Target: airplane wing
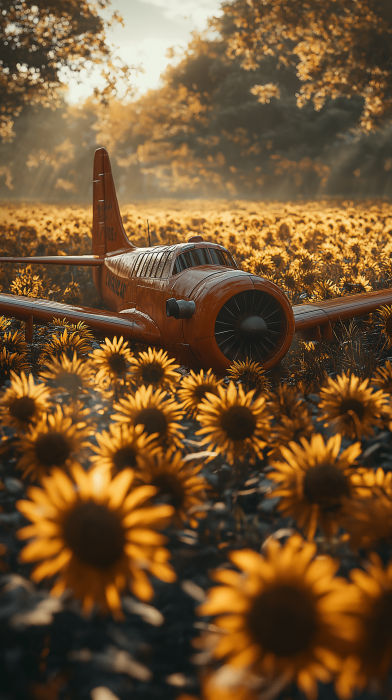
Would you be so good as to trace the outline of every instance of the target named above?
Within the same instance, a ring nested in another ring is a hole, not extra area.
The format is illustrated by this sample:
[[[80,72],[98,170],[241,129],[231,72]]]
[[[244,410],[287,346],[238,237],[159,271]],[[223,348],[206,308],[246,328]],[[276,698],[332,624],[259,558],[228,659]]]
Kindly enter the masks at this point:
[[[91,328],[100,333],[120,336],[140,342],[161,347],[162,343],[161,334],[157,325],[147,314],[135,309],[128,309],[119,313],[78,306],[69,305],[52,301],[8,294],[0,294],[0,314],[9,317],[13,317],[26,323],[26,338],[30,343],[32,339],[32,323],[35,322],[44,324],[52,321],[54,317],[65,319],[75,324],[81,321],[85,322]]]
[[[392,289],[382,289],[370,292],[345,296],[312,303],[292,306],[295,320],[295,332],[299,332],[304,339],[311,340],[332,340],[333,336],[331,323],[356,317],[370,313],[384,305],[392,305]]]
[[[45,256],[23,257],[0,257],[0,263],[12,263],[19,264],[23,263],[27,264],[31,263],[38,264],[52,264],[67,265],[90,266],[100,266],[104,264],[104,259],[93,255],[74,256],[64,255],[57,256]]]

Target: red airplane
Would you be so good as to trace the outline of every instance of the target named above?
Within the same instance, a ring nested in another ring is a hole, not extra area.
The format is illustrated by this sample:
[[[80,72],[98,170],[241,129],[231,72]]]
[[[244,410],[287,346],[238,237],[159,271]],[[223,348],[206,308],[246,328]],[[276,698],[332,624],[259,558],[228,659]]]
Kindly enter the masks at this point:
[[[1,257],[0,263],[29,263],[92,266],[95,286],[110,311],[68,305],[44,300],[0,293],[0,314],[26,321],[26,340],[32,341],[33,322],[48,323],[56,316],[74,322],[83,321],[97,332],[118,336],[163,348],[189,367],[209,369],[223,375],[233,361],[249,359],[259,362],[266,370],[276,365],[289,350],[295,331],[308,340],[333,339],[331,323],[371,312],[383,305],[392,303],[392,289],[378,291],[292,307],[284,292],[270,281],[239,269],[230,252],[216,243],[204,241],[201,236],[191,236],[186,243],[137,248],[128,239],[123,226],[114,185],[108,153],[105,148],[98,148],[94,159],[92,256]]]

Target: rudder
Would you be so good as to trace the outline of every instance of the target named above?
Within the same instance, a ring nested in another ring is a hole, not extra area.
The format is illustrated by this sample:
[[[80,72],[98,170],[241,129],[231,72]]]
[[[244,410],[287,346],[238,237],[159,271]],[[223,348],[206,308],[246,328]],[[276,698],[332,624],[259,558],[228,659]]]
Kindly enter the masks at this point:
[[[124,229],[116,195],[109,157],[106,149],[102,147],[95,151],[93,177],[93,218],[92,251],[94,255],[102,256],[112,252],[134,249],[135,247],[128,239]]]

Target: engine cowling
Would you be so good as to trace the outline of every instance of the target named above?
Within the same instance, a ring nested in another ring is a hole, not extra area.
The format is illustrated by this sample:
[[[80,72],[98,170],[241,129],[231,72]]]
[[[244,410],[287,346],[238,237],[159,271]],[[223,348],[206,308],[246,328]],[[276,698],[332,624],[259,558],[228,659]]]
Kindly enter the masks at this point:
[[[229,271],[213,281],[213,290],[211,280],[206,280],[197,287],[192,295],[195,305],[195,312],[191,318],[184,322],[184,336],[193,353],[203,367],[211,367],[217,374],[223,374],[234,361],[248,358],[261,364],[264,369],[269,369],[279,363],[290,347],[294,335],[295,323],[291,304],[282,290],[276,285],[268,280],[241,272],[235,273]]]

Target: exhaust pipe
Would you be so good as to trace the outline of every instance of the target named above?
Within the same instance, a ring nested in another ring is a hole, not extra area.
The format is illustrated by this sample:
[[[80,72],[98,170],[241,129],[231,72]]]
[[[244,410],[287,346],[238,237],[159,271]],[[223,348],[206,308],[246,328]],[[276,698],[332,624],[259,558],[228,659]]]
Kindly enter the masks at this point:
[[[194,301],[178,300],[172,298],[167,300],[166,305],[166,313],[167,317],[173,317],[176,319],[191,318],[195,310],[196,306]]]

